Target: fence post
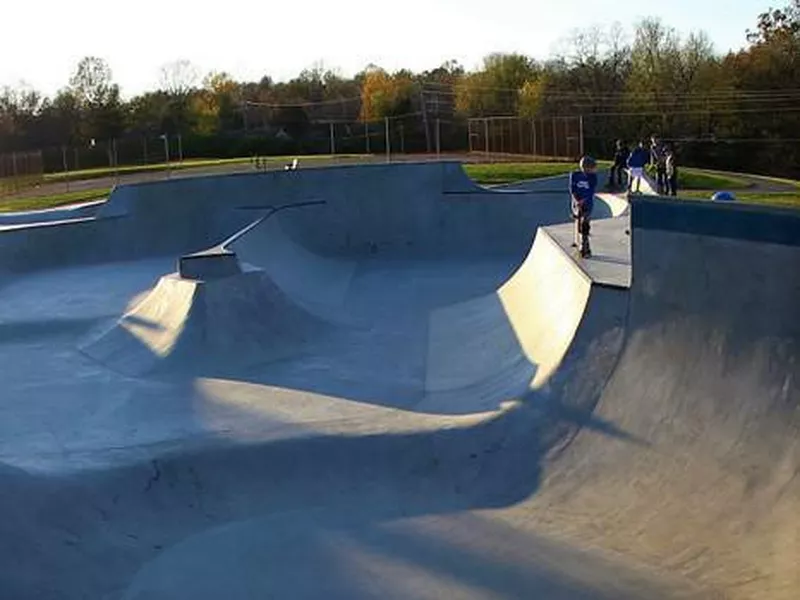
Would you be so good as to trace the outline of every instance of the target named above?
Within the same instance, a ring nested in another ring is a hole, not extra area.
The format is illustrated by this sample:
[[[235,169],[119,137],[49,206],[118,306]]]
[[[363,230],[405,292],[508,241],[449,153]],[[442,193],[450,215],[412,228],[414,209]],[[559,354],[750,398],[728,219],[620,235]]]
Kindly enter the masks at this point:
[[[430,153],[431,149],[429,126],[427,111],[427,105],[424,93],[420,87],[420,107],[422,111],[423,123],[425,131],[426,147],[426,153]],[[402,139],[402,133],[401,135],[401,141]]]
[[[117,149],[116,138],[112,138],[111,142],[112,144],[112,152],[114,169],[115,177],[115,184],[119,184],[118,154]]]
[[[436,122],[436,149],[437,157],[440,157],[441,153],[441,141],[440,122],[440,118],[437,117]]]
[[[385,141],[386,159],[387,163],[391,161],[391,151],[390,132],[389,117],[384,117],[385,125]]]
[[[558,156],[557,137],[557,118],[554,116],[552,120],[553,130],[553,156],[556,157]]]
[[[503,154],[505,150],[504,143],[504,120],[501,118],[499,121],[500,126],[499,139],[500,143],[499,144],[499,150],[500,154]]]
[[[178,146],[179,162],[183,163],[182,135],[179,132],[177,135]]]
[[[364,125],[365,123],[365,140],[366,154],[370,154],[370,139],[369,126],[369,122],[365,120]]]
[[[329,121],[330,144],[330,152],[332,156],[336,153],[335,144],[335,138],[334,123]]]
[[[584,122],[582,113],[579,117],[579,133],[580,153],[583,157],[585,152],[584,139]]]
[[[571,146],[572,140],[570,134],[569,117],[564,117],[563,131],[565,139],[565,146],[566,150],[565,155],[567,157],[571,157]]]
[[[484,117],[484,125],[485,147],[485,153],[488,157],[490,151],[489,134],[489,129],[488,118]]]
[[[160,136],[164,141],[165,157],[165,161],[168,165],[170,162],[169,149],[169,145],[168,134],[165,133]]]
[[[536,123],[535,119],[531,119],[531,125],[532,127],[531,132],[532,154],[535,158],[536,154]]]
[[[402,122],[399,124],[400,144],[400,152],[401,154],[405,154],[404,130],[404,126]]]
[[[68,166],[67,151],[66,146],[62,146],[62,162],[64,173],[68,173],[69,169]],[[66,188],[66,192],[70,192],[70,186],[69,177],[65,177]]]

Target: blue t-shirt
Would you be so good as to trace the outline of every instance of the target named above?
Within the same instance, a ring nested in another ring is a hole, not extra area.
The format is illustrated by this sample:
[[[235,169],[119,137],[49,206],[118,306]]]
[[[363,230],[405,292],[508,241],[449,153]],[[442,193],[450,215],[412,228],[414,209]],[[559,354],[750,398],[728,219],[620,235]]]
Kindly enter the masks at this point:
[[[582,171],[575,171],[570,174],[569,185],[571,195],[581,201],[584,205],[587,211],[592,212],[594,197],[597,187],[597,173],[585,173]]]
[[[646,166],[650,160],[650,155],[648,151],[643,148],[636,147],[632,152],[628,160],[628,167],[633,168],[642,168]]]

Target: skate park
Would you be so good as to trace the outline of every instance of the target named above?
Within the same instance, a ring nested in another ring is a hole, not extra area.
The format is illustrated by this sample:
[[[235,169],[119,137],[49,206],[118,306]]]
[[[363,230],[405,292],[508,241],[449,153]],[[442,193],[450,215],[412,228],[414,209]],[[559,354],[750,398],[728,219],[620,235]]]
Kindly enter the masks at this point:
[[[12,598],[717,598],[795,598],[800,587],[800,366],[800,273],[800,214],[791,210],[638,196],[598,196],[592,229],[594,256],[584,261],[574,255],[564,176],[489,189],[471,182],[456,161],[359,165],[196,177],[117,186],[107,202],[6,222],[0,229],[0,359],[5,364],[0,442],[3,514],[0,595]]]

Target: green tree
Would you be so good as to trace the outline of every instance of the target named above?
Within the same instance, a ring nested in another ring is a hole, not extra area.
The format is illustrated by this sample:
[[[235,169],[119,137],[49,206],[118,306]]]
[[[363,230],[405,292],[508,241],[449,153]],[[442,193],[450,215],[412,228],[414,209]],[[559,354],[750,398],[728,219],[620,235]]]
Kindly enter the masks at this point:
[[[528,80],[536,80],[541,71],[540,66],[532,59],[519,53],[494,53],[485,57],[481,69],[462,78],[456,87],[456,109],[465,116],[509,115],[517,112],[519,92]]]
[[[530,118],[540,117],[545,110],[548,94],[550,90],[551,82],[550,76],[543,74],[536,80],[530,80],[524,83],[519,94],[519,105],[518,114],[523,117]]]
[[[111,69],[103,59],[91,56],[81,59],[69,81],[69,91],[76,101],[80,112],[79,137],[85,141],[91,138],[108,138],[117,136],[123,131],[125,118],[118,85],[113,83]]]

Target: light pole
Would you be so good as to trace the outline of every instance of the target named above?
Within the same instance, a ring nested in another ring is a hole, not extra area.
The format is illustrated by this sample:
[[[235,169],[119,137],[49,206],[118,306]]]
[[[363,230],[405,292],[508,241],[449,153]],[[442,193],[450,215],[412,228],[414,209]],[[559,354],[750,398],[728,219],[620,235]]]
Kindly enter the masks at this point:
[[[164,133],[159,137],[164,140],[165,157],[165,161],[168,165],[170,161],[169,152],[169,147],[168,134]]]

